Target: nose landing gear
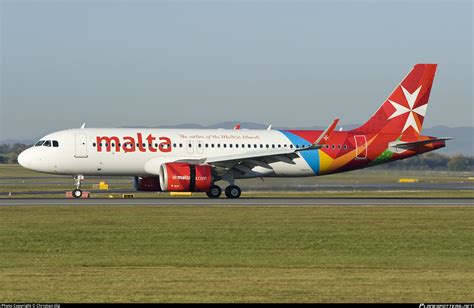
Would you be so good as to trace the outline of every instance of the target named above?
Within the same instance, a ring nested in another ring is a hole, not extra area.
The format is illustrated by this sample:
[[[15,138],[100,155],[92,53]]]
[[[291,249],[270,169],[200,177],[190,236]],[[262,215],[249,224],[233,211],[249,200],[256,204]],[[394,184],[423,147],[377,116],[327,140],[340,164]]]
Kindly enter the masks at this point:
[[[78,175],[74,177],[75,181],[76,189],[75,188],[72,192],[73,197],[76,198],[80,198],[82,195],[83,194],[81,188],[80,190],[81,182],[83,179],[84,181],[84,176],[82,175]]]

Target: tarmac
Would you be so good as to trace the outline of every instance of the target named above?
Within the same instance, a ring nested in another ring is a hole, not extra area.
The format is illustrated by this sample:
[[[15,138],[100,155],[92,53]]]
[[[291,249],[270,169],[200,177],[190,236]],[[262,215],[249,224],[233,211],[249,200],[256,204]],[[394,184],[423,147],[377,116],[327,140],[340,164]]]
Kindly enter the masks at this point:
[[[202,207],[225,206],[252,207],[272,207],[325,206],[474,206],[474,198],[445,198],[441,199],[435,198],[336,198],[249,198],[229,199],[223,198],[217,199],[195,198],[187,198],[176,197],[172,198],[142,199],[0,199],[0,206],[197,206]]]

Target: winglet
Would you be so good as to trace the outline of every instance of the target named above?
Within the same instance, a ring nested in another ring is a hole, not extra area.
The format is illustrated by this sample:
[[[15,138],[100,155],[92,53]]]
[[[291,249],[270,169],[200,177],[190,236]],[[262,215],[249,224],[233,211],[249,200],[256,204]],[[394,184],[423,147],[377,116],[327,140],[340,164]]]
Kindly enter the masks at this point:
[[[241,128],[241,124],[239,123],[237,123],[234,127],[233,129],[236,130],[240,130]]]
[[[312,145],[304,149],[303,150],[309,149],[308,150],[321,148],[322,145],[325,144],[336,127],[339,121],[339,119],[337,118],[335,119],[334,119],[330,126],[324,131]]]

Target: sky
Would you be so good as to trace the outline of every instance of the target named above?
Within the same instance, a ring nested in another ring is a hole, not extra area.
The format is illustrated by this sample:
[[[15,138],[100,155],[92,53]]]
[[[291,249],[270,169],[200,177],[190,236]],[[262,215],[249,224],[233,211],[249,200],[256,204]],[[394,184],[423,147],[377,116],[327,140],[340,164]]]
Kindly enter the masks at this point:
[[[342,124],[362,123],[369,118],[416,63],[438,63],[438,68],[424,126],[473,126],[473,1],[175,1],[144,1],[80,0],[50,1],[0,0],[1,37],[0,98],[0,140],[36,138],[54,131],[81,126],[84,121],[88,127],[153,126],[189,123],[208,125],[224,121],[250,121],[288,127],[327,126],[333,118],[339,117]]]

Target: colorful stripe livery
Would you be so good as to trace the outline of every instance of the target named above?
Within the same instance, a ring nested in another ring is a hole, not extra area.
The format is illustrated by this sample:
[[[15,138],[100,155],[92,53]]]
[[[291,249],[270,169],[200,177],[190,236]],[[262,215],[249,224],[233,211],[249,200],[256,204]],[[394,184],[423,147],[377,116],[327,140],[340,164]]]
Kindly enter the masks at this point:
[[[429,97],[437,65],[433,64],[417,64],[395,89],[392,93],[371,118],[361,126],[348,132],[332,132],[326,146],[319,150],[302,152],[301,155],[317,176],[357,169],[405,158],[437,149],[445,146],[444,140],[423,144],[407,149],[400,150],[389,144],[398,141],[398,143],[431,140],[438,140],[434,137],[420,136],[423,122],[427,109]],[[302,130],[280,131],[295,145],[312,143],[321,135],[322,131]]]

